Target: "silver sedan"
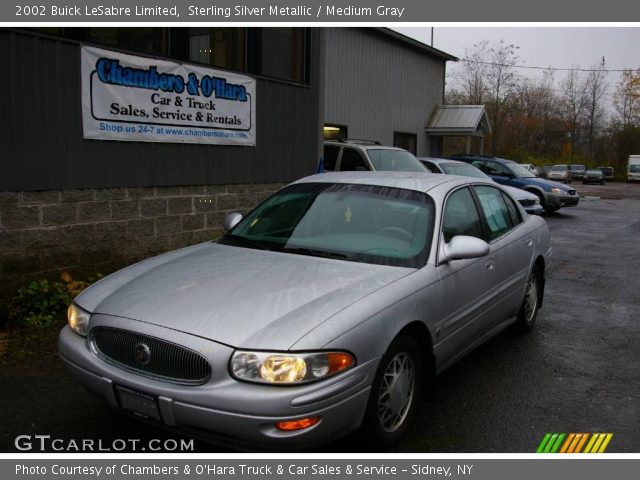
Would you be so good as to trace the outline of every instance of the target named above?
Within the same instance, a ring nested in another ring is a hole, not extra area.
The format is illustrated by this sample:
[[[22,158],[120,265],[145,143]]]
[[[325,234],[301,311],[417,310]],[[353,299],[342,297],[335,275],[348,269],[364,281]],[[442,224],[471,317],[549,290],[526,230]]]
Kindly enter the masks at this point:
[[[121,411],[184,433],[220,442],[297,449],[328,441],[362,427],[374,441],[387,445],[397,442],[406,430],[424,392],[432,388],[435,376],[491,337],[514,323],[524,330],[531,329],[542,304],[545,273],[550,261],[549,230],[543,218],[525,215],[522,207],[493,182],[455,176],[392,172],[351,172],[318,175],[299,180],[270,197],[244,218],[233,213],[224,220],[228,233],[217,241],[207,242],[148,259],[108,276],[81,293],[69,308],[68,325],[60,332],[59,351],[69,372],[79,383]]]

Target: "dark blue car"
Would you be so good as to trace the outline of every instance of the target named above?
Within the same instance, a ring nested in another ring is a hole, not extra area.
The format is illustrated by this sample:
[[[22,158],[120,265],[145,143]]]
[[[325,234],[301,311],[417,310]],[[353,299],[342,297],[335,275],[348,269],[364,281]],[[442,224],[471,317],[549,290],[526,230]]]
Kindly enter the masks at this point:
[[[482,155],[478,156],[457,155],[449,158],[466,162],[478,168],[488,175],[496,182],[501,184],[523,189],[537,195],[540,199],[541,204],[546,212],[554,212],[563,207],[570,207],[578,205],[580,197],[576,191],[564,184],[537,177],[528,170],[512,160]]]

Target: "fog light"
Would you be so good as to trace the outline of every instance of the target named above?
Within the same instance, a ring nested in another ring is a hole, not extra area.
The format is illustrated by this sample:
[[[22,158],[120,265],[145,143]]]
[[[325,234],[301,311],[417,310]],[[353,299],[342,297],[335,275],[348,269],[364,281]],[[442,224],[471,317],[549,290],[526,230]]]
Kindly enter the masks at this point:
[[[315,425],[320,421],[320,417],[310,417],[312,418],[307,418],[295,420],[284,421],[276,423],[275,425],[278,430],[285,431],[293,431],[305,429],[311,427]]]

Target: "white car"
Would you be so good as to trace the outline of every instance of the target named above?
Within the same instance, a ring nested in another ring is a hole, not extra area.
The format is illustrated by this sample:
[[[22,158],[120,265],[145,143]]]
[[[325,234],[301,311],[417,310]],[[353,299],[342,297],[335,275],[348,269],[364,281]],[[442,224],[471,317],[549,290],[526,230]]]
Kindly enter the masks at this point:
[[[538,174],[538,170],[535,166],[535,165],[529,163],[525,163],[523,164],[519,164],[524,168],[525,168],[537,176]]]
[[[554,165],[548,173],[547,177],[549,180],[553,180],[567,183],[571,183],[572,179],[572,174],[570,169],[568,165],[564,164]]]

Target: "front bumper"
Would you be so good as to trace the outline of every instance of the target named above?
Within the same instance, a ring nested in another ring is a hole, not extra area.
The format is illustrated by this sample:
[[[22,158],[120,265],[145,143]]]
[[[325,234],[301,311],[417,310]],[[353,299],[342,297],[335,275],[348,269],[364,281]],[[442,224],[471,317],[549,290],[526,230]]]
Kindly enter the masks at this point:
[[[542,214],[544,210],[542,206],[538,203],[533,205],[527,206],[524,207],[525,211],[530,215],[540,215]]]
[[[586,184],[593,183],[601,183],[605,181],[604,177],[584,177],[582,181]]]
[[[545,207],[552,207],[556,208],[577,206],[581,197],[577,193],[573,195],[568,194],[566,195],[557,194],[549,192],[545,192]]]
[[[553,175],[549,175],[546,177],[550,180],[558,182],[562,182],[565,183],[570,181],[571,179],[567,176]]]
[[[76,381],[117,409],[121,409],[115,386],[121,386],[156,397],[161,419],[158,424],[175,431],[226,445],[265,447],[271,449],[301,449],[327,442],[357,429],[361,424],[368,400],[370,388],[377,365],[377,359],[358,366],[340,375],[318,382],[297,386],[279,386],[261,385],[237,381],[228,374],[227,367],[233,348],[199,338],[195,342],[210,344],[203,349],[201,345],[194,345],[202,352],[206,350],[214,370],[210,380],[202,386],[179,385],[154,379],[121,369],[103,361],[91,350],[86,339],[76,334],[66,326],[59,335],[59,353],[68,371]],[[275,426],[276,422],[319,416],[321,421],[308,429],[287,432],[278,430]],[[193,346],[194,337],[171,330],[172,341]],[[146,324],[136,325],[136,331],[148,330],[142,333],[158,336],[158,330],[164,328]]]

